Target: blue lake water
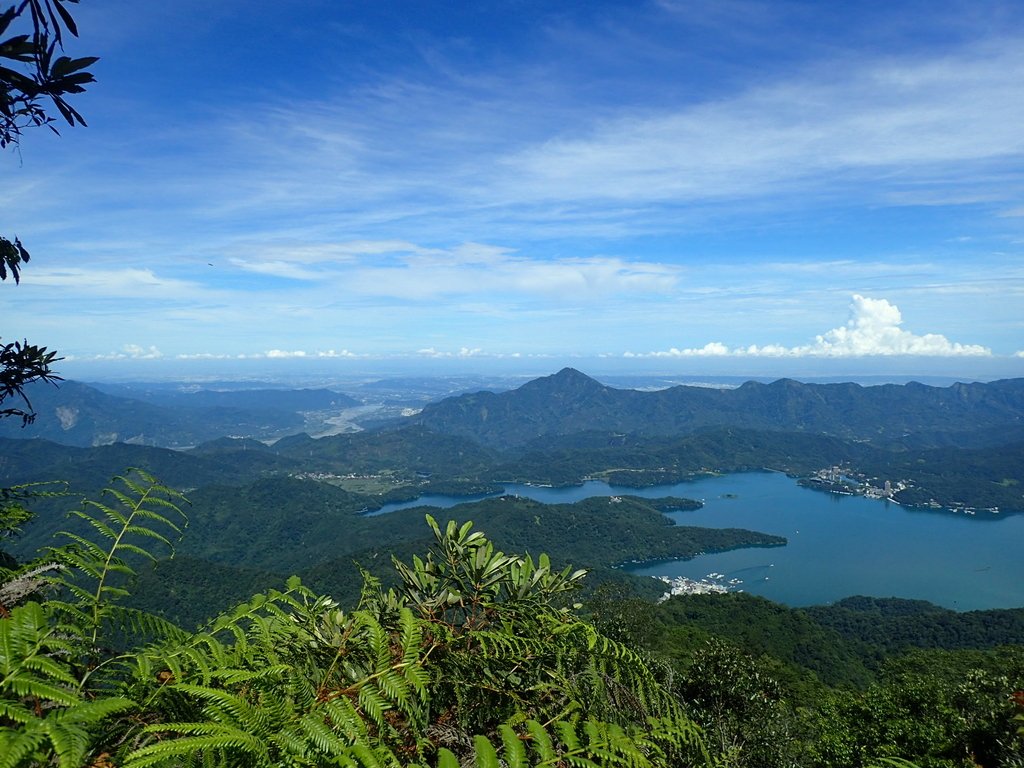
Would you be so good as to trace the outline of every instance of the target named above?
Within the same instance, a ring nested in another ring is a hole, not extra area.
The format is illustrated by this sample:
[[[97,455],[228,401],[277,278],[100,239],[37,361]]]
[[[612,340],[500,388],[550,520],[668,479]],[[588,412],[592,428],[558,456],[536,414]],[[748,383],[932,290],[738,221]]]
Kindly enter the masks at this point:
[[[595,480],[576,487],[554,488],[509,484],[504,491],[549,503],[569,503],[592,496],[628,494],[647,497],[681,496],[705,501],[704,509],[669,514],[678,524],[711,527],[740,527],[787,537],[786,547],[746,549],[700,556],[691,560],[662,562],[631,569],[638,575],[701,578],[713,572],[742,580],[742,590],[794,606],[828,603],[853,594],[924,599],[957,610],[1024,607],[1024,515],[967,515],[941,511],[915,511],[892,503],[852,496],[840,496],[802,488],[793,480],[779,473],[742,473],[642,489],[617,488]],[[445,508],[470,500],[465,497],[434,496],[382,508],[381,513],[426,504]]]

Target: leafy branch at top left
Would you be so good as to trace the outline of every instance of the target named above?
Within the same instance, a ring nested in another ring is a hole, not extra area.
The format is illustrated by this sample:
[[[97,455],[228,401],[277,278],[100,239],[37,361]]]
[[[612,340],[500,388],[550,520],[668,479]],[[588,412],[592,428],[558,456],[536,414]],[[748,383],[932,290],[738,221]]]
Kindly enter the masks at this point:
[[[67,7],[79,0],[19,0],[5,8],[0,5],[0,149],[18,145],[24,128],[45,126],[56,132],[57,118],[47,110],[50,104],[69,126],[86,125],[82,116],[68,101],[69,96],[83,93],[95,79],[89,69],[97,60],[96,56],[73,58],[62,54],[66,35],[78,37],[78,27]],[[56,353],[26,341],[0,345],[0,418],[8,416],[21,417],[24,426],[31,422],[34,414],[24,388],[36,380],[54,382],[61,379],[51,371],[51,365],[58,360]],[[16,284],[20,282],[22,268],[30,259],[29,252],[18,237],[0,237],[0,283],[10,276]],[[4,401],[15,396],[21,397],[24,407],[3,407]]]
[[[23,127],[47,126],[54,130],[55,117],[49,115],[43,105],[47,99],[70,126],[85,125],[82,115],[67,102],[66,95],[84,93],[84,86],[96,80],[88,68],[97,61],[97,57],[72,58],[62,55],[65,34],[78,35],[77,26],[66,5],[77,4],[78,0],[21,0],[0,13],[0,149],[19,142]]]

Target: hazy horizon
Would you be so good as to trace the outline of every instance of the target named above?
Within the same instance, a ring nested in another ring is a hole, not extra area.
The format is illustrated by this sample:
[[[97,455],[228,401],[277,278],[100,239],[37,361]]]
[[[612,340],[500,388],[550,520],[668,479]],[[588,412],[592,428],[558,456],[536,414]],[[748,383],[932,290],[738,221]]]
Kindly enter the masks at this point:
[[[669,366],[662,364],[599,358],[552,357],[542,360],[411,360],[402,358],[367,361],[296,361],[292,360],[180,361],[169,360],[133,361],[108,361],[59,365],[57,369],[65,378],[86,382],[180,383],[227,382],[261,382],[283,386],[328,386],[338,382],[409,377],[436,378],[497,378],[523,381],[551,375],[566,367],[574,368],[591,377],[610,381],[660,378],[679,383],[740,383],[745,380],[772,380],[787,378],[808,381],[848,381],[867,385],[913,381],[941,385],[962,381],[989,381],[1022,376],[1016,360],[1002,361],[990,359],[970,370],[954,366],[946,359],[916,360],[917,365],[901,369],[883,361],[873,366],[860,359],[853,367],[803,365],[797,366],[749,365],[750,361],[720,360],[714,365]]]

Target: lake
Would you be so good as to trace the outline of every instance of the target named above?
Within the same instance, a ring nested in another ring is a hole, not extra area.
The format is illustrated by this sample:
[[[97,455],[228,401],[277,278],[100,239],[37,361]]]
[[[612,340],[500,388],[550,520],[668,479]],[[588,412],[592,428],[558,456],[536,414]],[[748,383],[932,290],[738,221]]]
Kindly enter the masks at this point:
[[[793,606],[825,604],[853,594],[924,599],[957,610],[1024,607],[1024,515],[968,515],[950,512],[911,510],[889,502],[854,496],[841,496],[803,488],[781,473],[757,472],[712,477],[685,483],[638,489],[622,488],[595,481],[566,489],[513,484],[507,485],[504,492],[526,496],[545,503],[568,503],[598,495],[679,496],[704,500],[704,509],[669,514],[678,524],[711,527],[740,527],[787,537],[787,547],[739,550],[700,556],[688,561],[661,562],[629,569],[638,575],[701,578],[712,572],[743,580],[739,589]],[[433,496],[382,508],[381,513],[426,504],[447,508],[469,500],[465,497]]]

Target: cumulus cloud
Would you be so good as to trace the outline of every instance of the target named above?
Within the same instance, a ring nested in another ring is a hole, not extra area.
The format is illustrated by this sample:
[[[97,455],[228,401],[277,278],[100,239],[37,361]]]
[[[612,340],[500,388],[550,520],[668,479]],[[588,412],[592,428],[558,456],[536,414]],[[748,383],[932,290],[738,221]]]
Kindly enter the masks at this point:
[[[484,351],[480,348],[471,348],[463,346],[457,352],[445,351],[440,351],[433,347],[424,348],[417,351],[417,355],[434,358],[464,358],[480,356]]]
[[[629,352],[625,353],[624,357],[703,357],[726,356],[732,354],[729,348],[724,344],[717,342],[711,342],[700,348],[683,348],[685,349],[672,348],[666,351],[659,351],[646,354],[637,354]]]
[[[207,353],[180,353],[174,357],[179,360],[216,360],[239,359],[244,358],[244,355]]]
[[[217,360],[240,359],[276,359],[329,358],[356,358],[361,356],[346,349],[338,350],[331,349],[308,352],[304,350],[286,350],[272,349],[263,352],[246,354],[242,353],[233,354],[225,353],[183,353],[176,355],[176,359],[183,360]]]
[[[320,358],[354,358],[360,356],[346,349],[338,350],[333,349],[310,352],[303,350],[284,350],[272,349],[261,354],[251,355],[249,357],[264,357],[270,359]]]
[[[163,353],[155,346],[144,347],[134,344],[125,344],[120,351],[107,354],[97,355],[93,359],[100,360],[116,360],[133,359],[137,360],[148,359],[158,359],[163,357]]]
[[[626,357],[695,357],[718,356],[782,357],[845,357],[888,356],[924,356],[943,357],[966,356],[991,356],[991,350],[984,346],[952,342],[940,333],[919,335],[901,328],[903,318],[899,308],[885,299],[873,299],[854,293],[850,307],[850,317],[846,324],[816,336],[813,344],[791,347],[773,344],[730,348],[719,342],[711,342],[699,348],[672,349],[641,354],[626,353]]]
[[[344,349],[337,351],[332,349],[324,351],[318,351],[315,356],[319,358],[355,358],[360,356],[346,349]]]
[[[850,319],[845,326],[833,329],[815,338],[815,343],[807,347],[796,347],[797,353],[839,357],[877,355],[972,356],[988,356],[992,353],[988,348],[978,345],[968,345],[949,341],[945,336],[938,334],[916,335],[899,327],[903,322],[900,310],[894,305],[883,299],[873,299],[854,294]]]
[[[265,352],[264,356],[270,359],[307,358],[307,352],[302,350],[289,351],[285,350],[272,349]]]

